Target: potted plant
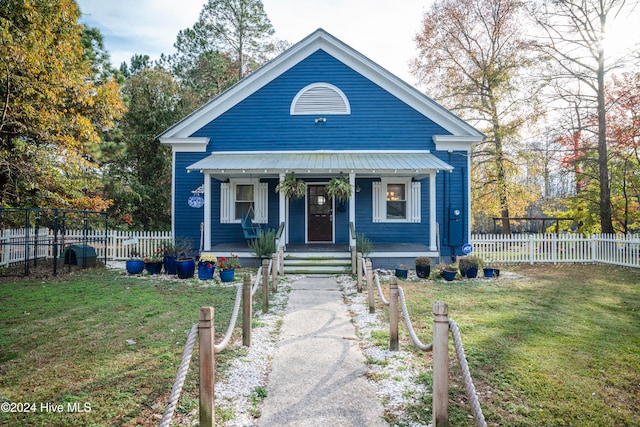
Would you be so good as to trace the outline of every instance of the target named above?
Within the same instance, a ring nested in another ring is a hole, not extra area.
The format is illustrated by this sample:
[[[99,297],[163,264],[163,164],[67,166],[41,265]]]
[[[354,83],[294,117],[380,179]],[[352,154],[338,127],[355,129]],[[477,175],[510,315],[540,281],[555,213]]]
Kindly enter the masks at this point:
[[[468,256],[464,257],[459,257],[458,262],[461,275],[470,278],[476,278],[479,270],[483,265],[483,261],[481,257],[475,256]]]
[[[333,198],[339,202],[343,204],[351,197],[352,191],[352,187],[347,177],[341,175],[340,177],[336,177],[332,178],[326,186],[327,195]]]
[[[401,279],[407,279],[408,275],[408,271],[410,267],[403,264],[400,264],[395,270],[395,276]]]
[[[127,273],[132,274],[139,274],[143,271],[145,266],[144,262],[140,256],[136,249],[131,249],[129,254],[129,258],[126,262],[126,269]]]
[[[202,280],[208,280],[213,278],[214,273],[217,260],[216,256],[212,254],[204,254],[200,256],[198,264],[198,278]]]
[[[447,281],[453,281],[455,278],[457,274],[458,270],[456,266],[454,265],[441,265],[440,268],[440,273],[441,277],[445,279]]]
[[[162,269],[164,252],[162,248],[157,248],[153,254],[152,254],[143,258],[145,268],[150,275],[154,275],[160,273]]]
[[[164,269],[166,274],[175,275],[176,273],[176,261],[178,257],[178,247],[172,242],[166,242],[163,246],[163,252],[164,254],[163,259],[163,263]]]
[[[371,241],[365,234],[361,233],[356,233],[356,251],[360,253],[365,257],[373,252],[373,245]]]
[[[240,268],[240,264],[237,255],[231,254],[231,257],[222,257],[222,256],[218,258],[217,264],[220,269],[220,279],[224,282],[229,282],[233,281],[235,273],[235,268]]]
[[[416,269],[416,273],[419,278],[428,278],[430,274],[431,266],[431,259],[426,256],[419,256],[414,259]]]
[[[299,199],[305,196],[307,184],[302,180],[296,179],[294,173],[286,176],[276,187],[276,192],[282,192],[287,198],[292,199]]]
[[[271,255],[276,252],[276,234],[275,230],[271,229],[263,230],[265,229],[258,229],[257,232],[257,237],[249,242],[249,246],[252,251],[257,258],[265,259],[269,259],[273,256]]]

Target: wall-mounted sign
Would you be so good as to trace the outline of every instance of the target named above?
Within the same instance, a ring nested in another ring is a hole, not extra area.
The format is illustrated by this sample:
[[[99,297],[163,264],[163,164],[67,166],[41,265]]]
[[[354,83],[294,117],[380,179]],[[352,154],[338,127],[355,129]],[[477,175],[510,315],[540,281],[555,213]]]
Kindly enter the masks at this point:
[[[463,245],[462,248],[461,247],[463,253],[467,255],[473,251],[473,248],[471,244],[467,243]]]
[[[188,198],[188,205],[193,208],[202,208],[204,205],[204,199],[202,195],[203,193],[204,195],[204,186],[202,185],[190,193],[194,194]]]

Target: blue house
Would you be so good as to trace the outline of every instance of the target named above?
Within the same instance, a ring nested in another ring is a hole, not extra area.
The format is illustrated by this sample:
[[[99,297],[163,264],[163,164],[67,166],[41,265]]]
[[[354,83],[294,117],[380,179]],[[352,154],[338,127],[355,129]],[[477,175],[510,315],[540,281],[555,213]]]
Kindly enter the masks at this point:
[[[446,258],[460,253],[461,246],[469,240],[470,226],[470,147],[484,138],[482,133],[411,86],[323,30],[319,29],[164,132],[158,139],[173,148],[173,236],[190,238],[203,251],[227,256],[231,250],[243,257],[251,257],[241,224],[244,215],[249,214],[254,224],[282,230],[282,243],[288,252],[302,247],[346,250],[355,245],[354,233],[363,234],[373,243],[374,251],[371,255],[375,267],[391,267],[419,255]],[[292,174],[307,183],[305,196],[291,200],[275,190],[279,183]],[[343,203],[328,196],[325,185],[336,176],[348,180],[352,190],[348,200]]]

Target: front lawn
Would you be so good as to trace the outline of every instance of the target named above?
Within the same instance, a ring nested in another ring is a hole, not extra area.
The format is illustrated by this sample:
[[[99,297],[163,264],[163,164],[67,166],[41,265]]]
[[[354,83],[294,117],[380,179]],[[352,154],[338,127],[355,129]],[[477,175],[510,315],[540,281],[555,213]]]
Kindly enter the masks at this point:
[[[410,315],[424,342],[431,342],[431,304],[435,299],[449,303],[449,314],[459,325],[467,357],[483,411],[489,426],[640,426],[640,270],[596,265],[539,265],[535,266],[504,266],[502,270],[516,273],[524,277],[447,282],[422,282],[400,281],[407,298]],[[454,352],[450,346],[453,385],[450,392],[451,426],[474,426]],[[430,397],[424,397],[427,405],[411,408],[415,418],[430,421]],[[430,383],[431,375],[421,375],[422,381]],[[407,349],[411,346],[406,341],[403,348]]]
[[[226,332],[236,292],[234,287],[204,286],[197,280],[165,280],[160,277],[139,278],[126,276],[123,272],[93,269],[57,279],[4,280],[0,285],[0,402],[14,402],[14,409],[30,412],[16,413],[0,412],[0,425],[57,426],[156,426],[159,422],[175,379],[189,330],[197,322],[200,306],[215,306],[216,335]],[[198,407],[197,375],[197,344],[174,421]],[[218,371],[223,370],[225,360],[233,356],[233,351],[225,351],[216,356]]]

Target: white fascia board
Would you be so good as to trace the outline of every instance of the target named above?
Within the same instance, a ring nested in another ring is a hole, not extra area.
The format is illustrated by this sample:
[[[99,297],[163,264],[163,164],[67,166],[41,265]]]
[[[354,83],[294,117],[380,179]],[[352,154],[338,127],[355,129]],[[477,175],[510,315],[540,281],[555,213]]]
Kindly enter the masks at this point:
[[[195,132],[255,92],[269,83],[319,49],[323,50],[395,96],[454,135],[475,136],[484,136],[481,132],[415,88],[360,53],[321,29],[319,29],[230,88],[161,134],[159,138],[176,137],[187,137]]]
[[[481,136],[466,136],[444,135],[435,135],[432,137],[436,147],[436,151],[470,151],[473,145],[482,141],[486,137],[481,134]]]
[[[169,145],[171,146],[173,152],[205,152],[208,144],[211,139],[207,137],[191,138],[179,138],[161,137],[159,139],[162,144]]]

